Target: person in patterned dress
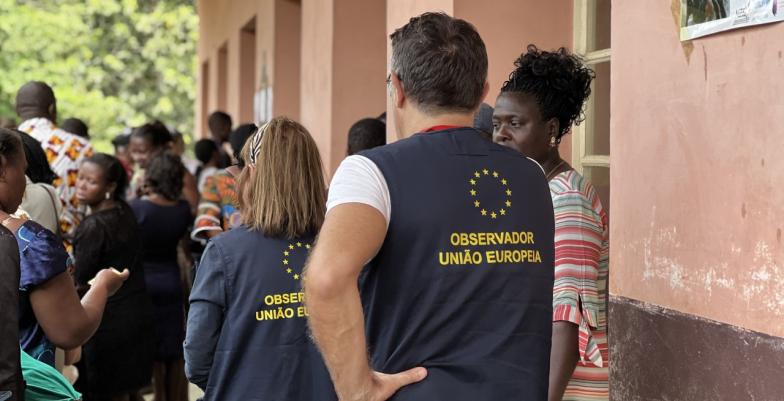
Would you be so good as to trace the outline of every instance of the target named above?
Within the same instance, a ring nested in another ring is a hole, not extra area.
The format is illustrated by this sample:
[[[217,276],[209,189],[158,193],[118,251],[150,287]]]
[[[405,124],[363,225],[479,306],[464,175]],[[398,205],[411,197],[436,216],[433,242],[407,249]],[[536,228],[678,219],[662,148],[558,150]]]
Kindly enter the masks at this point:
[[[232,153],[233,165],[217,172],[206,180],[201,193],[201,198],[191,237],[195,241],[204,242],[217,235],[240,225],[240,214],[237,208],[237,186],[236,179],[244,166],[240,153],[249,137],[255,134],[258,128],[253,124],[244,124],[232,131],[229,137]]]
[[[70,242],[84,212],[76,198],[76,180],[81,162],[93,154],[93,148],[87,140],[58,128],[56,124],[57,111],[55,94],[50,86],[43,82],[37,81],[32,81],[23,85],[16,94],[16,111],[22,122],[17,129],[30,135],[40,142],[49,163],[57,177],[54,183],[58,195],[64,206],[64,210],[60,217],[61,233],[70,252]]]
[[[553,298],[553,329],[549,393],[549,400],[609,400],[608,371],[610,362],[607,343],[607,284],[609,260],[609,226],[606,213],[594,187],[559,156],[558,146],[573,124],[583,121],[583,104],[590,94],[594,72],[585,66],[582,61],[562,48],[554,52],[542,51],[530,44],[528,48],[515,62],[515,69],[503,86],[496,102],[493,116],[494,142],[517,150],[540,163],[549,182],[555,217],[555,275]]]

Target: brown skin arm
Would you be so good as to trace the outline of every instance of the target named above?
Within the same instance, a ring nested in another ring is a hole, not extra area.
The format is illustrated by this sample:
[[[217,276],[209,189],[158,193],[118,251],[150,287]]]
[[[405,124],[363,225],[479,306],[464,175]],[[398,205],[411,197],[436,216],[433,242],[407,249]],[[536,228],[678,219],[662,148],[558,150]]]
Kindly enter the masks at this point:
[[[189,172],[185,171],[183,178],[183,187],[182,196],[189,204],[191,208],[191,212],[195,215],[197,210],[200,197],[197,186],[197,182],[194,176]]]
[[[62,349],[72,349],[80,346],[92,336],[99,326],[107,299],[112,295],[117,292],[129,275],[127,269],[118,275],[108,269],[102,269],[96,276],[93,286],[80,301],[72,279],[69,273],[63,272],[37,287],[30,294],[30,300],[35,316],[47,337],[54,345]],[[19,219],[12,219],[6,222],[6,227],[15,234],[25,221]]]
[[[424,379],[426,372],[424,368],[415,368],[400,373],[387,375],[375,372],[369,367],[363,312],[357,286],[357,279],[362,268],[380,249],[386,234],[386,221],[380,212],[369,206],[357,203],[350,203],[336,206],[327,215],[316,245],[306,269],[305,291],[310,325],[314,338],[321,351],[331,375],[340,400],[382,401],[387,399],[404,386]]]
[[[81,346],[92,336],[99,326],[107,299],[119,289],[130,273],[126,270],[120,275],[105,268],[99,272],[93,285],[80,301],[70,275],[66,272],[61,273],[33,290],[30,295],[30,299],[34,314],[49,340],[55,345],[63,349],[71,349]]]
[[[579,326],[573,323],[564,321],[557,321],[553,323],[551,356],[550,361],[549,394],[548,401],[560,401],[564,394],[565,390],[579,360],[578,340],[579,332]]]

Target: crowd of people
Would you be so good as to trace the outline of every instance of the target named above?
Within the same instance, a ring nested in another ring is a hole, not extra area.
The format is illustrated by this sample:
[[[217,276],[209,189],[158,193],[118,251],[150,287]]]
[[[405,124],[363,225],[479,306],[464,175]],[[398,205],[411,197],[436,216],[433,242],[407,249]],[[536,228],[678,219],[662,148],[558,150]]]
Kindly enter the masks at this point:
[[[594,187],[558,154],[561,140],[582,118],[594,73],[567,50],[544,51],[531,44],[521,53],[492,107],[488,105],[487,56],[483,41],[470,23],[441,13],[424,13],[391,34],[392,55],[387,85],[399,141],[386,145],[386,115],[358,120],[348,131],[346,156],[327,186],[318,147],[308,129],[292,119],[278,116],[262,124],[235,124],[227,113],[216,111],[209,116],[210,137],[196,141],[189,158],[184,135],[155,119],[113,139],[114,155],[98,153],[92,148],[87,124],[77,118],[58,122],[55,93],[45,82],[31,81],[20,88],[15,101],[20,125],[0,128],[0,337],[0,399],[141,400],[144,392],[152,392],[156,401],[188,400],[188,380],[204,390],[204,400],[608,400],[607,300],[608,220]]]

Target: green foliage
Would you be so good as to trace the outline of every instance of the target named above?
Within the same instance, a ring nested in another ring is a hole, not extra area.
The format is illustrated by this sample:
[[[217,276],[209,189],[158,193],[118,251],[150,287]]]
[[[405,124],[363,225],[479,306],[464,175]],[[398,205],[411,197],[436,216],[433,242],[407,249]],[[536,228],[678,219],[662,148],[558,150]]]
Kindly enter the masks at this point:
[[[101,151],[110,151],[110,139],[127,127],[139,125],[148,120],[158,119],[188,135],[192,132],[195,95],[196,50],[198,27],[198,18],[193,0],[0,0],[0,117],[15,117],[14,106],[15,93],[21,85],[30,80],[41,80],[53,86],[58,100],[58,121],[72,116],[84,120],[89,126],[94,145]]]

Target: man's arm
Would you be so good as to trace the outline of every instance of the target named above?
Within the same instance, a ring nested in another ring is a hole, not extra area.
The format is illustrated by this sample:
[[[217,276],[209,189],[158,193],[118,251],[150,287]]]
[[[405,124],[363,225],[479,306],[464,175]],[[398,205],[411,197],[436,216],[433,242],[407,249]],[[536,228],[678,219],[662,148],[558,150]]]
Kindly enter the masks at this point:
[[[362,268],[378,251],[383,243],[386,232],[386,221],[382,213],[370,206],[358,203],[347,203],[335,207],[328,212],[317,243],[306,269],[305,278],[305,289],[310,325],[314,338],[324,357],[340,400],[387,400],[401,387],[424,379],[427,373],[424,368],[415,368],[400,373],[388,375],[372,371],[369,366],[363,312],[356,281]]]

